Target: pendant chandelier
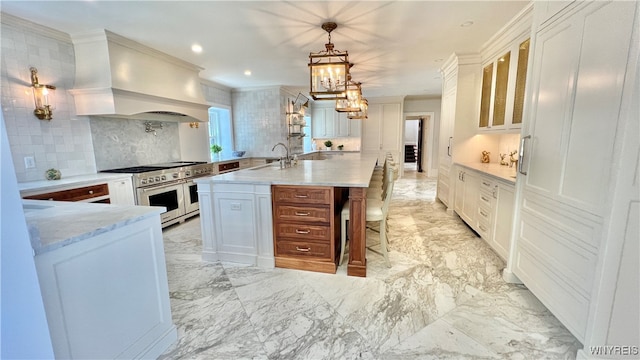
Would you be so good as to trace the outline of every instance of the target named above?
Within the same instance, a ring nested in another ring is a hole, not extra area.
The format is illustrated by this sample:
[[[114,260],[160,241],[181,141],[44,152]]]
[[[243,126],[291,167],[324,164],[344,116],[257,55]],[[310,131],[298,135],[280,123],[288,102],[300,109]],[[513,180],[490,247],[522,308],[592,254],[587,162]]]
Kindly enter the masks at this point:
[[[361,104],[362,97],[361,82],[356,82],[351,80],[351,76],[349,73],[348,79],[345,85],[345,90],[346,98],[336,100],[336,105],[335,110],[339,112],[359,112]]]
[[[358,111],[348,112],[347,117],[349,119],[368,119],[368,100],[365,98],[361,98],[360,103],[360,105]]]
[[[331,100],[346,99],[345,85],[349,74],[349,63],[347,50],[343,52],[334,49],[334,45],[331,41],[331,32],[337,28],[337,24],[333,22],[326,22],[322,24],[322,29],[328,33],[328,43],[325,44],[325,50],[315,53],[310,53],[309,57],[310,85],[310,96],[315,100]]]

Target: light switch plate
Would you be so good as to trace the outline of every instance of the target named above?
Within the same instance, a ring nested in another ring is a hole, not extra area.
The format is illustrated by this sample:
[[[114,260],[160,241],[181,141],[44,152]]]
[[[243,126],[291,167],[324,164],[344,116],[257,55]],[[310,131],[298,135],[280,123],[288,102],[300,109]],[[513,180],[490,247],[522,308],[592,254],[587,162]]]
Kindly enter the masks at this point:
[[[34,168],[36,167],[35,160],[33,156],[25,156],[24,159],[25,168],[27,169]]]

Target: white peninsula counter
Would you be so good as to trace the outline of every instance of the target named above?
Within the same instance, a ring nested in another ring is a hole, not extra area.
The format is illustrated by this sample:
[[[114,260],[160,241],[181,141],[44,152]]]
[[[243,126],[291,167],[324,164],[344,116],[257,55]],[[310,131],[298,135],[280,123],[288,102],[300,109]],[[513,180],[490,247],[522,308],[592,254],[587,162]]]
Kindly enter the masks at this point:
[[[109,358],[157,358],[177,339],[177,331],[172,322],[160,219],[164,208],[157,207],[35,200],[23,200],[23,207],[35,257],[35,262],[49,328],[56,358],[79,358],[86,359]]]
[[[355,153],[332,160],[300,160],[296,165],[283,169],[276,163],[215,176],[196,179],[198,187],[203,244],[203,259],[209,261],[225,261],[265,267],[281,266],[328,272],[335,272],[339,247],[339,217],[342,205],[347,197],[350,204],[350,220],[349,233],[350,245],[348,275],[366,276],[365,240],[366,210],[366,192],[377,160],[376,156]],[[309,266],[301,259],[308,259]],[[294,251],[298,251],[297,256],[292,255]]]

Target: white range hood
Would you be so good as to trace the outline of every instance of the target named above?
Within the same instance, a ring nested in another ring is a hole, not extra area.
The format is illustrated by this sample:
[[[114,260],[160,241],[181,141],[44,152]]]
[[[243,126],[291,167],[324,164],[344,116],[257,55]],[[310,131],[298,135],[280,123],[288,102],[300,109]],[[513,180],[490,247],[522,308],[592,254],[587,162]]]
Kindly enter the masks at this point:
[[[208,121],[208,108],[202,92],[199,74],[202,68],[113,33],[107,30],[97,30],[71,36],[74,46],[76,61],[75,87],[69,92],[74,96],[77,114],[147,120],[189,122],[197,121],[204,122]]]

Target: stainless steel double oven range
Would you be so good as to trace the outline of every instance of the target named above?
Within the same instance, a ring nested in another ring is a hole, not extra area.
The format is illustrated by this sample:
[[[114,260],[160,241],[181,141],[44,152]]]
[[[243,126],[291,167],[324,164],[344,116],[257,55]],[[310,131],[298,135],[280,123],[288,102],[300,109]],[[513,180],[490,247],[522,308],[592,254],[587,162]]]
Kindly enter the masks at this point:
[[[163,206],[168,210],[161,214],[162,228],[182,221],[199,213],[199,205],[197,187],[193,180],[198,177],[211,176],[213,169],[212,164],[204,162],[170,162],[165,163],[107,170],[101,171],[112,173],[131,173],[133,178],[133,184],[135,191],[137,205],[152,206]]]

